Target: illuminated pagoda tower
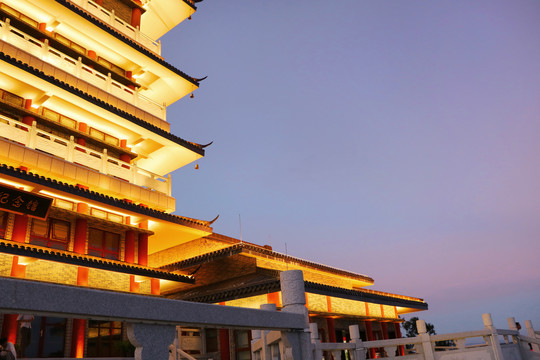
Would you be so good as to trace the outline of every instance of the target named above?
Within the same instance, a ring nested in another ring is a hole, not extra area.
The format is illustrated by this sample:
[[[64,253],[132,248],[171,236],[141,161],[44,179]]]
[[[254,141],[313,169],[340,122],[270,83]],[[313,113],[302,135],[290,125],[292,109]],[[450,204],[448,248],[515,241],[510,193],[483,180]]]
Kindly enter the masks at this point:
[[[0,238],[0,275],[48,282],[144,294],[159,295],[161,282],[193,282],[191,277],[147,268],[148,254],[187,241],[211,234],[210,223],[169,214],[175,210],[175,200],[171,195],[171,172],[204,156],[203,146],[182,139],[170,133],[166,115],[166,106],[198,89],[198,80],[185,74],[161,58],[161,43],[154,41],[195,12],[195,4],[187,0],[1,0],[0,10]],[[121,323],[40,318],[32,322],[32,344],[23,351],[27,357],[65,356],[69,357],[120,356],[110,339],[117,339],[121,331]],[[2,334],[17,344],[17,314],[5,314],[2,319]]]
[[[278,273],[288,269],[303,270],[307,304],[311,322],[317,323],[322,341],[343,341],[349,324],[359,324],[364,341],[400,337],[399,315],[428,308],[422,299],[364,289],[373,283],[373,278],[274,252],[269,246],[261,246],[213,233],[212,222],[172,215],[176,208],[171,192],[171,172],[204,156],[204,146],[170,134],[165,107],[198,89],[199,80],[180,71],[161,57],[161,43],[154,41],[193,14],[197,7],[190,0],[0,0],[0,277],[51,283],[222,305],[257,308],[269,302],[282,307]],[[18,314],[3,314],[0,318],[2,334],[19,347],[21,354],[27,357],[128,357],[132,354],[122,322],[35,316],[32,321],[31,340],[28,345],[18,334]],[[250,358],[250,331],[194,327],[177,329],[179,347],[195,357],[227,360]]]

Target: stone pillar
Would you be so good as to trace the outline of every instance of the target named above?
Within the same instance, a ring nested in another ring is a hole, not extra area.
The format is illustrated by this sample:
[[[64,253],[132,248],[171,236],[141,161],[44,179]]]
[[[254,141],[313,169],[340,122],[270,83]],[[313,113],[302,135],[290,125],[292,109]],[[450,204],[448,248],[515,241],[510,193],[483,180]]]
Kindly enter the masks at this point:
[[[309,321],[308,310],[306,307],[306,298],[304,284],[303,274],[301,270],[289,270],[280,273],[280,277],[282,300],[283,305],[282,312],[286,312],[300,314],[304,315],[304,331],[300,332],[282,332],[282,340],[286,349],[286,354],[290,359],[299,360],[309,360],[313,359],[313,354],[311,350],[311,340],[309,334]]]
[[[271,360],[272,358],[271,348],[267,345],[267,335],[272,331],[264,330],[253,330],[252,333],[253,340],[261,339],[262,343],[261,351],[260,356],[261,354],[261,360]],[[277,311],[276,305],[272,303],[264,304],[260,305],[260,310],[273,311]]]
[[[127,335],[130,342],[136,347],[135,351],[134,360],[169,360],[169,347],[175,339],[176,327],[172,325],[140,324],[141,323],[128,323],[127,328]]]
[[[427,332],[426,324],[424,320],[417,320],[416,325],[417,323],[417,326],[418,332],[422,342],[422,353],[424,354],[424,358],[427,360],[434,360],[434,354],[433,345],[432,345],[430,336]],[[501,360],[503,359],[498,359]]]
[[[485,328],[490,330],[491,334],[490,338],[490,344],[492,348],[493,354],[495,360],[503,360],[503,355],[499,340],[498,333],[497,335],[497,330],[493,324],[491,314],[487,313],[482,315],[483,320]]]
[[[355,348],[352,352],[353,356],[353,360],[365,360],[366,358],[366,350],[363,345],[362,341],[360,337],[360,333],[358,325],[350,325],[349,328],[350,338],[351,338],[350,342],[355,344]]]
[[[530,337],[536,339],[538,338],[533,327],[531,320],[526,320],[525,323],[527,334]],[[533,351],[538,352],[536,353],[540,352],[540,346],[536,344],[532,344]]]
[[[318,327],[316,323],[310,323],[310,331],[311,341],[313,348],[313,355],[314,359],[321,359],[323,358],[323,354],[322,350],[318,349],[317,348],[317,344],[321,343],[321,339],[319,338]]]

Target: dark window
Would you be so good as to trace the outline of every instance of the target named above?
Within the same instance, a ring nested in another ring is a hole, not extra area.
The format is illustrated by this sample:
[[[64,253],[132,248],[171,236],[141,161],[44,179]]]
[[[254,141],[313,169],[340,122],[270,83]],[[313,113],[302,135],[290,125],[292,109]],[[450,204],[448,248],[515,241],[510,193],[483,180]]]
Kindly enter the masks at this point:
[[[86,357],[120,357],[125,355],[122,332],[122,323],[115,321],[116,322],[105,321],[89,320],[88,327],[87,353]]]
[[[68,249],[70,233],[70,222],[51,218],[46,221],[37,219],[33,219],[32,222],[30,237],[30,243],[36,245],[48,247],[56,249],[64,250]]]
[[[59,358],[64,357],[64,350],[66,330],[66,318],[42,317],[36,317],[32,322],[32,333],[30,343],[25,352],[25,357],[34,358],[45,358],[50,357]]]
[[[119,260],[120,234],[110,232],[99,229],[93,228],[89,228],[88,250],[88,254],[93,256],[97,256],[110,259]]]
[[[236,360],[247,360],[251,359],[251,349],[250,345],[251,339],[251,331],[243,330],[236,330],[234,333],[235,342],[236,356]]]

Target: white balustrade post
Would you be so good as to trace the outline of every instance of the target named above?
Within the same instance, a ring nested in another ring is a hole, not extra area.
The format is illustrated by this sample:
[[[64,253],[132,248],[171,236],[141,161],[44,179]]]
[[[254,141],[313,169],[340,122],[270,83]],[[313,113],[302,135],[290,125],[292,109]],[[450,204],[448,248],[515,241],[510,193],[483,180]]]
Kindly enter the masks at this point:
[[[88,0],[81,0],[81,7],[86,10],[88,5]]]
[[[27,142],[26,146],[32,149],[35,149],[35,143],[37,135],[37,125],[36,121],[33,121],[28,133]]]
[[[110,11],[110,23],[114,28],[115,22],[115,11],[116,10],[112,9]]]
[[[142,184],[138,184],[137,181],[138,168],[136,163],[132,163],[134,164],[130,164],[131,174],[131,180],[130,182],[132,183],[140,186]]]
[[[44,41],[41,47],[42,51],[42,56],[43,60],[47,61],[49,54],[49,39],[44,39]]]
[[[158,40],[157,42],[157,46],[158,54],[161,55],[162,47],[161,40]]]
[[[429,360],[434,360],[434,355],[433,344],[432,344],[430,336],[427,331],[426,324],[424,320],[417,320],[416,322],[419,335],[420,338],[422,342],[422,351],[424,359]]]
[[[310,328],[312,349],[313,351],[313,356],[315,360],[321,360],[323,356],[323,352],[319,349],[317,345],[321,342],[319,336],[318,331],[318,327],[316,323],[311,323],[309,324]]]
[[[516,325],[515,319],[514,317],[511,317],[507,318],[509,329],[514,331],[518,331],[519,334],[519,330],[517,327],[517,323]],[[518,342],[518,341],[517,337],[513,336],[512,335],[513,343],[517,344]]]
[[[260,354],[261,356],[261,360],[272,360],[272,350],[268,343],[267,337],[268,335],[271,331],[265,330],[261,330],[260,333],[261,333],[262,345]],[[260,309],[262,310],[271,311],[277,311],[277,309],[276,305],[272,303],[267,303],[269,304],[264,304],[260,305]]]
[[[1,39],[5,41],[6,41],[10,33],[10,18],[6,18],[4,25],[2,28],[1,35]]]
[[[81,77],[82,67],[83,69],[82,57],[78,57],[76,64],[76,70],[74,75],[78,78],[80,79]]]
[[[112,77],[110,71],[107,75],[106,84],[106,91],[110,93],[111,93],[112,89]]]
[[[134,33],[135,39],[137,42],[140,42],[140,26],[136,26],[134,29]]]
[[[355,344],[355,348],[352,352],[353,358],[353,360],[365,360],[366,358],[366,350],[363,345],[362,341],[360,337],[360,333],[358,325],[353,325],[349,326],[349,331],[351,340],[350,342]]]
[[[526,320],[525,323],[527,334],[530,337],[534,339],[538,339],[538,336],[537,336],[532,324],[531,320]],[[540,352],[540,346],[537,344],[532,344],[533,350],[535,352]]]
[[[170,196],[172,195],[172,186],[171,173],[167,174],[167,195]]]
[[[108,174],[108,153],[107,149],[103,149],[102,158],[102,167],[101,172],[105,174]]]
[[[484,325],[486,329],[490,330],[491,334],[489,338],[490,340],[494,358],[496,360],[503,360],[503,356],[502,351],[499,340],[499,337],[497,333],[497,329],[494,327],[492,319],[491,314],[487,313],[482,315]]]
[[[75,143],[74,136],[70,136],[69,142],[67,148],[66,160],[69,162],[73,162],[75,147]]]

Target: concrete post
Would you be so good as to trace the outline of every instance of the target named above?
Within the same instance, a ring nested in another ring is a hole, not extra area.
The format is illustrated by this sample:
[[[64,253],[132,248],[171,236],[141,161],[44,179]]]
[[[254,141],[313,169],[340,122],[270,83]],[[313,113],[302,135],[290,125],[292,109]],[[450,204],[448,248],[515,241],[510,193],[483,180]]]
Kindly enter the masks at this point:
[[[491,314],[487,313],[482,315],[483,321],[485,328],[490,330],[491,336],[489,337],[494,357],[495,360],[503,360],[503,356],[498,335],[497,333],[497,329],[494,327],[492,319]]]
[[[434,353],[433,346],[431,341],[430,336],[427,332],[426,324],[424,320],[417,320],[416,325],[417,323],[417,329],[422,342],[422,353],[424,354],[424,358],[427,360],[434,360]]]
[[[532,320],[526,320],[525,323],[527,334],[530,337],[534,339],[538,339],[538,337],[537,337],[531,321]],[[532,344],[533,351],[538,353],[539,351],[540,353],[540,346],[536,344]]]
[[[304,332],[282,332],[282,338],[285,348],[285,360],[313,360],[313,353],[311,350],[311,342],[309,332],[309,322],[308,311],[306,307],[305,292],[303,274],[299,269],[280,272],[280,278],[282,298],[283,305],[282,312],[286,312],[300,314],[304,315]]]
[[[261,360],[271,360],[272,358],[272,350],[269,345],[268,347],[267,335],[271,332],[267,330],[259,330],[259,335],[262,340],[262,346],[260,356],[261,356]],[[269,304],[262,304],[260,307],[261,310],[272,311],[277,311],[276,305],[271,303]]]
[[[355,344],[355,348],[352,352],[353,357],[352,355],[353,360],[365,360],[366,358],[366,350],[363,346],[363,345],[362,341],[360,337],[360,333],[358,325],[350,325],[349,328],[350,338],[351,338],[350,342]]]
[[[516,325],[515,319],[514,317],[511,317],[507,318],[507,319],[510,331],[511,330],[520,332],[519,331],[519,329],[517,327],[517,323]],[[512,335],[513,343],[517,344],[518,342],[518,341],[517,337],[513,336]]]
[[[319,349],[317,349],[317,344],[321,342],[319,336],[317,323],[310,323],[310,332],[312,347],[313,356],[315,360],[319,360],[323,358],[323,352]]]
[[[127,335],[130,342],[136,347],[135,351],[134,360],[169,360],[169,347],[173,342],[175,338],[176,327],[172,325],[161,325],[134,323],[128,323],[127,328]]]

